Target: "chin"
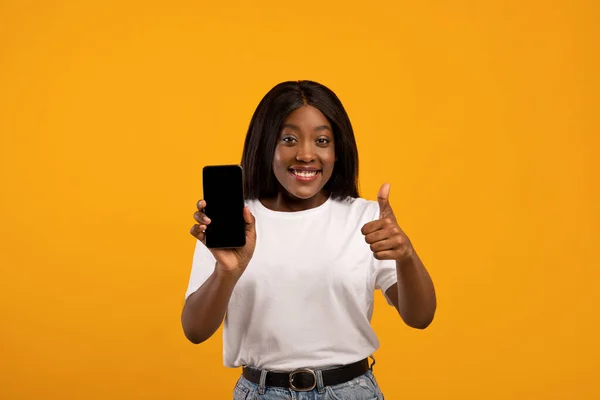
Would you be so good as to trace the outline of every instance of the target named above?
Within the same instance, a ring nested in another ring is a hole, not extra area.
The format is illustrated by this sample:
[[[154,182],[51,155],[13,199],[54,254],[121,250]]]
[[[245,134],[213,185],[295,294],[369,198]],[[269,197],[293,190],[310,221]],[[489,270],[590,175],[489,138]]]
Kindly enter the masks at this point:
[[[282,188],[290,198],[302,201],[310,200],[322,193],[326,182],[325,178],[329,179],[329,177],[324,177],[319,173],[319,178],[310,183],[304,182],[297,182],[295,178],[288,176],[277,177]]]
[[[320,190],[315,192],[313,191],[309,192],[303,191],[291,191],[287,190],[287,191],[291,196],[300,200],[308,200],[316,196],[321,192]]]
[[[296,185],[292,184],[290,185],[282,185],[283,190],[287,193],[287,195],[294,199],[301,200],[308,200],[313,198],[321,193],[323,187],[299,187]]]

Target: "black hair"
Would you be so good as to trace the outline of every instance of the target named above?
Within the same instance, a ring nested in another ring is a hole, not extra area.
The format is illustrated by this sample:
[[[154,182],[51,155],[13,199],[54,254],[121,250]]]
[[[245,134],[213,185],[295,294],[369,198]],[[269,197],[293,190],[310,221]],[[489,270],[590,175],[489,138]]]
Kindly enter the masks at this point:
[[[286,117],[295,110],[303,106],[310,105],[320,110],[332,126],[334,137],[336,161],[332,175],[324,188],[331,194],[332,198],[358,197],[358,151],[351,122],[341,102],[333,91],[321,84],[310,80],[282,82],[271,89],[260,101],[251,119],[245,140],[241,164],[244,171],[244,190],[246,199],[268,198],[276,196],[278,189],[278,183],[272,169],[272,164],[279,135]]]

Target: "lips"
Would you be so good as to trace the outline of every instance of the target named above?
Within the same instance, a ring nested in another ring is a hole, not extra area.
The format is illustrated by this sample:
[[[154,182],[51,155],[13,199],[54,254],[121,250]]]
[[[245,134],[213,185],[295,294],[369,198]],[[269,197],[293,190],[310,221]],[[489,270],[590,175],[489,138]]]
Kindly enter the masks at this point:
[[[317,169],[311,168],[290,168],[289,171],[292,176],[296,179],[302,181],[311,181],[317,178],[322,171]]]

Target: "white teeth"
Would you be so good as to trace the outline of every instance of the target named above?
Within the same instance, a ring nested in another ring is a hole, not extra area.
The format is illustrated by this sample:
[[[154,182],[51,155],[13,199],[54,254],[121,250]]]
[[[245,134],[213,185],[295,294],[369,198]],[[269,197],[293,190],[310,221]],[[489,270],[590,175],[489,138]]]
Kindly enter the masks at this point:
[[[293,170],[294,174],[301,177],[311,177],[315,176],[318,172],[319,171],[305,171]]]

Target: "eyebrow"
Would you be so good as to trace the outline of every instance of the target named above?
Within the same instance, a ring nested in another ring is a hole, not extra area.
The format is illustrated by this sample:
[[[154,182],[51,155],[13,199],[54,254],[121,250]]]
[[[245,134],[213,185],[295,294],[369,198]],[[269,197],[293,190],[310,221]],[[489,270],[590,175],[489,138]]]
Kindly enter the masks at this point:
[[[330,126],[326,125],[321,125],[316,127],[315,127],[314,131],[318,131],[318,132],[326,130],[332,131]],[[282,130],[284,128],[288,128],[298,131],[301,129],[299,127],[293,124],[292,124],[287,123],[282,126]]]

